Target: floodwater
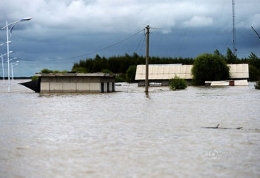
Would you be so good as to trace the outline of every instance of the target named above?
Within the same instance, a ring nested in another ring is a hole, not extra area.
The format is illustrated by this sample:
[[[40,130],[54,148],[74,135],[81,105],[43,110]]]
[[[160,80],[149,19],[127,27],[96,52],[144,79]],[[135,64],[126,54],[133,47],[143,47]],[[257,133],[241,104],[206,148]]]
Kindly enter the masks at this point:
[[[0,177],[7,178],[41,178],[106,177],[145,178],[158,177],[162,178],[167,177],[260,177],[260,91],[254,89],[254,82],[247,86],[223,87],[189,87],[185,90],[171,91],[166,87],[152,87],[147,98],[144,92],[144,88],[138,88],[136,84],[116,86],[118,92],[105,94],[62,94],[40,95],[16,83],[21,81],[12,81],[11,93],[7,93],[7,84],[0,83]],[[208,129],[202,127],[213,127],[218,125],[222,128],[231,128],[229,129]],[[242,126],[244,129],[235,129]]]

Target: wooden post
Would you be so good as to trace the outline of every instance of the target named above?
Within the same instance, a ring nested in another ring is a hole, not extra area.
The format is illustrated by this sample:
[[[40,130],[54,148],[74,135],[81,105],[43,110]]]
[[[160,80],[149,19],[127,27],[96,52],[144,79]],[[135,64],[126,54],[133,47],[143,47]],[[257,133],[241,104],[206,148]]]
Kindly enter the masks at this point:
[[[145,93],[148,94],[148,88],[149,84],[148,80],[149,70],[149,32],[150,34],[149,29],[150,29],[149,25],[147,25],[146,30],[146,67],[145,82]]]

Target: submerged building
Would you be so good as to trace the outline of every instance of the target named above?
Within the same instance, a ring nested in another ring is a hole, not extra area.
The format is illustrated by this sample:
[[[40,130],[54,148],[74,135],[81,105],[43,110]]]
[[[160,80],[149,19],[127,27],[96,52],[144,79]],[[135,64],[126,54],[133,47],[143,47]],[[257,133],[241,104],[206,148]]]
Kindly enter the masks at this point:
[[[148,77],[150,87],[151,85],[168,86],[169,84],[169,80],[177,76],[182,79],[189,80],[187,81],[192,80],[192,75],[191,68],[192,70],[192,65],[171,64],[150,64],[149,67],[149,73]],[[230,68],[230,80],[241,80],[246,81],[249,77],[249,71],[248,64],[227,64]],[[138,81],[138,86],[144,86],[145,84],[145,74],[146,70],[145,65],[137,65],[135,80]]]
[[[115,92],[115,76],[110,74],[104,73],[65,73],[67,74],[58,73],[56,74],[52,73],[50,74],[38,74],[34,75],[37,76],[38,80],[37,81],[33,81],[22,83],[21,84],[35,91],[35,92],[44,93],[85,93],[89,92],[94,93]]]

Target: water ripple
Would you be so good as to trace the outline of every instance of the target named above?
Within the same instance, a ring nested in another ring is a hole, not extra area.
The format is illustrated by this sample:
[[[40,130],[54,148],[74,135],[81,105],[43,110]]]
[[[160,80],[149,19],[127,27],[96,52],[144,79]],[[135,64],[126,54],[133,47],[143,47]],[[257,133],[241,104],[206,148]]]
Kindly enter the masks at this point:
[[[65,94],[41,95],[31,92],[19,85],[12,86],[13,91],[7,94],[5,85],[0,87],[0,114],[0,144],[0,173],[2,177],[25,177],[29,178],[38,177],[246,177],[260,177],[259,169],[260,129],[259,115],[260,95],[259,91],[253,89],[253,82],[250,86],[240,87],[189,87],[185,90],[179,91],[171,91],[167,88],[150,88],[150,93],[148,98],[144,95],[143,88],[138,88],[136,84],[125,84],[115,89],[120,92],[105,94]],[[210,126],[215,127],[218,123],[222,127],[243,127],[243,130],[233,129],[206,129],[201,127]]]

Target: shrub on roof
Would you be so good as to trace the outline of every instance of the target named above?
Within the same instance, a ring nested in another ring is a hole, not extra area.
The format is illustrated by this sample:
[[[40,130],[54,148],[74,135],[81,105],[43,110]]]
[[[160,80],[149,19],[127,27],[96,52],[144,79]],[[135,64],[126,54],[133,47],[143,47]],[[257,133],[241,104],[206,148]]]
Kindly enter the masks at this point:
[[[42,74],[46,74],[53,73],[53,71],[46,68],[42,69],[41,72]]]
[[[33,76],[32,79],[32,81],[36,81],[40,78],[37,76]]]
[[[48,74],[53,73],[57,74],[58,73],[66,73],[69,71],[65,70],[60,70],[62,71],[58,70],[52,70],[45,68],[41,70],[41,73],[44,74]]]

